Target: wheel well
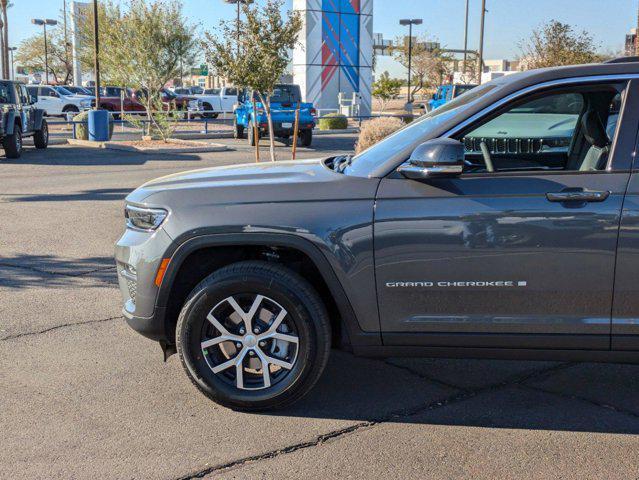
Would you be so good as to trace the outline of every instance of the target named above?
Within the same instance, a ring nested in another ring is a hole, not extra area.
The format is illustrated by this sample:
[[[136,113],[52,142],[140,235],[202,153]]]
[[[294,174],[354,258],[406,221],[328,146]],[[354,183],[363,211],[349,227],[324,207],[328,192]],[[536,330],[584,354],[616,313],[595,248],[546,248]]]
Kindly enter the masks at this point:
[[[337,305],[325,280],[320,271],[310,257],[303,252],[294,248],[257,245],[246,245],[244,246],[220,246],[204,248],[191,253],[181,264],[177,273],[173,280],[168,298],[165,322],[166,330],[170,335],[174,335],[178,317],[187,297],[199,282],[215,271],[233,263],[248,260],[260,260],[277,263],[287,267],[296,272],[310,283],[316,290],[322,299],[330,317],[333,338],[332,342],[334,346],[339,346],[342,341],[342,319]]]
[[[79,111],[79,107],[75,106],[77,105],[70,104],[66,104],[68,105],[65,105],[62,111],[65,112],[71,111],[72,110],[77,111],[75,110]]]

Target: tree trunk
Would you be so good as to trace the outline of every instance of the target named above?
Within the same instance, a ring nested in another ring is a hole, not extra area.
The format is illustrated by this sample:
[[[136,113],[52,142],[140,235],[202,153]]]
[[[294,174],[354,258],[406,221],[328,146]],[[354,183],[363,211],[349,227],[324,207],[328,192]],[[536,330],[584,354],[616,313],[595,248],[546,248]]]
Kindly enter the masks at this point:
[[[269,131],[269,147],[271,159],[272,163],[276,161],[275,147],[274,138],[274,132],[271,112],[270,99],[265,97],[260,93],[258,93],[259,97],[267,115],[267,119]]]

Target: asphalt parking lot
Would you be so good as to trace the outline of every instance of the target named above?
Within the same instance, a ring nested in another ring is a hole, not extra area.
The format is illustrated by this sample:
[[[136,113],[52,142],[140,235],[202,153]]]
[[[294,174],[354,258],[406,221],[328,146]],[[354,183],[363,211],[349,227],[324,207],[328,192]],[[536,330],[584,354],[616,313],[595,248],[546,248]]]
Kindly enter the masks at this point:
[[[149,179],[181,170],[252,161],[252,151],[243,143],[221,139],[236,149],[231,152],[158,156],[61,146],[38,152],[30,147],[19,161],[0,160],[0,447],[0,479],[94,478],[105,479],[262,478],[363,478],[439,479],[574,478],[639,479],[639,366],[534,362],[410,359],[370,360],[334,351],[324,376],[309,396],[289,410],[257,415],[234,412],[211,403],[190,384],[175,355],[163,364],[159,347],[130,330],[123,322],[112,257],[113,244],[123,229],[122,200],[130,190]],[[299,157],[308,158],[353,149],[354,135],[317,137],[313,149],[299,149]],[[290,158],[287,148],[277,148],[281,159]]]

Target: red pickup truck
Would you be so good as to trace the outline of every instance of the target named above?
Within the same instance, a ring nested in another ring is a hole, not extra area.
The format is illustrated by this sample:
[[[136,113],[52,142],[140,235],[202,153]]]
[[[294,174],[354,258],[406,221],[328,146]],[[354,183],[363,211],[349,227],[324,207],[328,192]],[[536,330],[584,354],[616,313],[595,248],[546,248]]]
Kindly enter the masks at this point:
[[[100,108],[113,112],[114,117],[119,118],[119,112],[144,114],[146,110],[144,106],[139,100],[145,94],[143,90],[134,91],[133,89],[121,87],[103,87],[101,91],[100,104]],[[188,111],[196,115],[203,109],[201,100],[193,97],[182,95],[177,95],[165,89],[161,91],[163,107],[167,110],[171,110]],[[94,99],[91,106],[95,106],[95,101]],[[125,93],[122,99],[122,92]]]

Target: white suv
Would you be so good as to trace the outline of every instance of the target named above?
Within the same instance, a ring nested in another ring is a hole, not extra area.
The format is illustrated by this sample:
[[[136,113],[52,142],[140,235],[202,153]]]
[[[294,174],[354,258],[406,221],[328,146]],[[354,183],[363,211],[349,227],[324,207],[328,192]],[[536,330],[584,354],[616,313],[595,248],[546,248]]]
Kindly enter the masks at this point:
[[[44,110],[46,115],[50,116],[63,115],[70,113],[77,113],[91,108],[92,97],[76,95],[61,86],[27,86],[29,93],[37,99],[36,103],[36,107]]]

